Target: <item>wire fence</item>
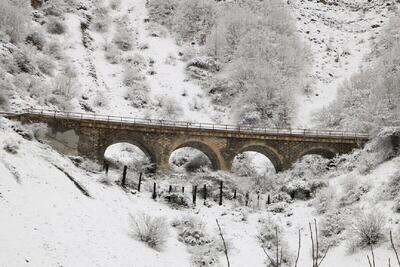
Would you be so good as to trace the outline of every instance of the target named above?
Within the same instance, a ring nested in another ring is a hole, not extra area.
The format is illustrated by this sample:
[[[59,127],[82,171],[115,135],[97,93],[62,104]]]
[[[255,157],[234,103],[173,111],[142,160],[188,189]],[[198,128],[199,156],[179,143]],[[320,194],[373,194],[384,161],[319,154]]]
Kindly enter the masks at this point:
[[[91,113],[68,112],[60,111],[55,111],[40,109],[30,109],[18,112],[0,112],[0,115],[11,117],[13,116],[26,115],[34,115],[48,118],[87,121],[92,121],[104,123],[119,123],[127,126],[131,125],[160,127],[191,130],[199,130],[219,132],[251,134],[285,135],[319,137],[338,137],[360,139],[369,139],[369,134],[346,131],[315,129],[274,128],[260,127],[256,127],[249,125],[239,125],[219,124],[195,122],[154,119],[149,119],[130,117],[116,116]]]

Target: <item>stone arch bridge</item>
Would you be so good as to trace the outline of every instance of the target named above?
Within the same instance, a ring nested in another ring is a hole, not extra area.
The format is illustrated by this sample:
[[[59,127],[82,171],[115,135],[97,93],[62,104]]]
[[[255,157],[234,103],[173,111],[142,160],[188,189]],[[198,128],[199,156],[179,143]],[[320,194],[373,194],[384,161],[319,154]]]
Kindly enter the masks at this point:
[[[105,150],[111,145],[123,142],[138,146],[150,159],[158,171],[166,173],[169,169],[169,159],[172,152],[183,147],[190,147],[198,149],[208,156],[214,170],[230,171],[235,156],[243,152],[250,151],[258,152],[266,156],[273,164],[277,172],[289,169],[291,165],[305,155],[310,154],[317,154],[327,158],[331,158],[338,154],[348,153],[357,148],[361,148],[369,139],[368,135],[356,133],[318,130],[271,129],[240,126],[221,125],[173,121],[140,119],[99,115],[95,114],[29,110],[29,112],[17,113],[4,113],[0,115],[26,123],[44,123],[48,125],[49,134],[54,140],[54,145],[59,147],[63,153],[73,153],[103,163]]]

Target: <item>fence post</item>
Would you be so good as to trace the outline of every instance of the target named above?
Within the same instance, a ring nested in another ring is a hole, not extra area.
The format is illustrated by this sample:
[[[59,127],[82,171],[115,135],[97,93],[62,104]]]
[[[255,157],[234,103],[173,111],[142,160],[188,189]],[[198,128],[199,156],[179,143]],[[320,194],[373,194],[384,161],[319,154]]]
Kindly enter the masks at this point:
[[[140,172],[139,176],[138,191],[139,193],[141,189],[142,176],[142,172]]]
[[[237,197],[237,190],[235,188],[233,198],[234,199],[238,198]]]
[[[172,191],[172,185],[169,185],[169,193],[173,192]]]
[[[222,205],[222,201],[223,187],[223,181],[220,181],[220,192],[219,203],[220,207]]]
[[[182,193],[184,193],[185,189],[184,185],[183,187],[182,185]]]
[[[108,175],[109,169],[109,164],[106,163],[105,168],[105,174]]]
[[[155,200],[157,196],[156,191],[156,182],[154,182],[153,189],[152,199],[153,198]]]
[[[203,192],[203,197],[205,201],[207,198],[207,187],[205,183],[204,185]]]
[[[197,186],[198,185],[194,186],[193,191],[193,195],[192,193],[193,197],[193,204],[196,205],[197,191]]]
[[[271,203],[271,198],[269,193],[267,199],[267,204],[270,205]]]
[[[246,198],[245,202],[245,206],[247,207],[249,203],[249,192],[246,192],[245,198]]]
[[[125,187],[126,183],[127,168],[127,166],[124,166],[123,173],[122,182],[122,186]]]

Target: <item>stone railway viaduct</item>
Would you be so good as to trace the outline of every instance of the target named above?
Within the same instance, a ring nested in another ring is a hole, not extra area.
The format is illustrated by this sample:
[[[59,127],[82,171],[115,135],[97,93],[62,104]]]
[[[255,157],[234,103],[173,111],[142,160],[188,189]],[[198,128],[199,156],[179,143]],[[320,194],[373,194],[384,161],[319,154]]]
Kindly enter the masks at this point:
[[[110,146],[117,143],[129,143],[137,146],[146,154],[159,172],[169,172],[169,159],[172,152],[180,148],[187,147],[195,148],[207,155],[211,162],[213,170],[231,171],[232,164],[235,156],[243,152],[250,151],[258,152],[266,156],[273,164],[277,172],[289,169],[291,165],[305,155],[310,154],[316,154],[327,158],[331,158],[338,154],[348,153],[357,148],[361,148],[369,139],[368,135],[345,132],[307,130],[254,128],[243,126],[216,125],[173,121],[151,120],[107,116],[92,114],[39,111],[31,111],[22,113],[8,113],[3,115],[11,119],[20,121],[24,123],[44,123],[48,125],[49,133],[53,138],[64,144],[64,152],[80,155],[99,162],[103,162],[105,150]]]

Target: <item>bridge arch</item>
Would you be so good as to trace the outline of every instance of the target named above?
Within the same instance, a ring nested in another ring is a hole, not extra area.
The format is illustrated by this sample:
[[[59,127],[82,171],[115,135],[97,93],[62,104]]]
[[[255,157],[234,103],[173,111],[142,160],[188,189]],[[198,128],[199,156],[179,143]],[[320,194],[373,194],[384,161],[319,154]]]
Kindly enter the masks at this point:
[[[231,167],[233,162],[233,161],[236,156],[245,152],[256,152],[261,154],[268,158],[271,162],[274,167],[276,172],[278,172],[283,171],[284,167],[283,160],[283,158],[275,149],[265,145],[250,145],[243,147],[237,151],[231,161]]]
[[[102,147],[100,152],[101,156],[105,159],[105,156],[106,150],[112,146],[119,144],[126,144],[135,146],[139,149],[146,155],[155,170],[157,167],[157,162],[158,164],[156,153],[154,153],[152,149],[148,146],[142,142],[138,141],[134,139],[126,138],[128,139],[122,138],[124,139],[116,139],[106,143]]]
[[[183,142],[177,145],[172,148],[169,154],[169,158],[171,156],[173,152],[179,149],[187,147],[193,148],[198,150],[205,154],[211,162],[211,166],[212,170],[216,171],[221,169],[221,164],[217,154],[210,146],[200,141],[193,140],[189,141]]]

